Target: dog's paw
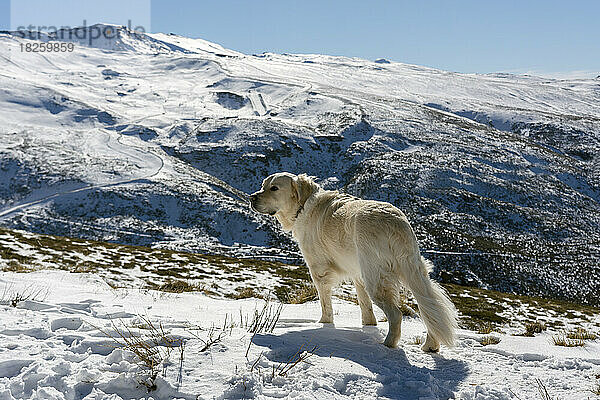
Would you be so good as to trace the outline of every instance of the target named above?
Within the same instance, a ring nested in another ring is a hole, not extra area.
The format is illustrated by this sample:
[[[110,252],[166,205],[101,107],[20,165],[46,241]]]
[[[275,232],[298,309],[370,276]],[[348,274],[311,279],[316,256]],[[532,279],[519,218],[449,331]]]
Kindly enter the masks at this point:
[[[440,348],[439,345],[430,345],[426,343],[426,344],[421,347],[421,349],[425,352],[431,353],[435,353],[439,352]]]
[[[362,325],[365,326],[376,326],[377,324],[377,320],[373,314],[372,318],[371,316],[363,318],[362,319]]]
[[[434,339],[429,333],[423,346],[421,347],[424,352],[428,352],[432,353],[439,352],[440,348],[440,344],[439,344],[438,340]]]

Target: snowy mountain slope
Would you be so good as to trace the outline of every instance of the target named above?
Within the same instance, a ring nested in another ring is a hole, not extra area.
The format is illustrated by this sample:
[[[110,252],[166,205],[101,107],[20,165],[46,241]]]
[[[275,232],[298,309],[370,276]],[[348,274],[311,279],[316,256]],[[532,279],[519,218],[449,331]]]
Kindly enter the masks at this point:
[[[427,256],[436,263],[438,277],[446,281],[597,303],[600,245],[600,169],[598,163],[600,112],[600,83],[596,80],[551,80],[528,76],[458,74],[398,63],[376,63],[352,58],[311,55],[244,55],[204,41],[163,34],[140,35],[112,26],[118,34],[109,42],[93,42],[90,48],[79,43],[72,53],[21,53],[20,44],[32,42],[9,33],[0,34],[2,54],[0,132],[2,225],[34,231],[172,248],[299,260],[297,249],[270,219],[250,212],[241,197],[257,188],[265,175],[281,170],[315,175],[326,188],[338,188],[363,197],[391,201],[408,214]]]
[[[247,292],[272,295],[282,282],[290,293],[308,278],[305,267],[298,268],[278,264],[135,247],[42,235],[1,229],[0,236],[0,393],[2,399],[25,398],[182,398],[260,398],[403,399],[444,398],[489,400],[538,398],[537,378],[553,398],[588,399],[598,383],[600,352],[598,340],[586,340],[583,347],[554,346],[553,338],[577,328],[593,333],[600,327],[600,311],[596,308],[450,285],[451,295],[462,315],[457,347],[434,355],[421,352],[419,342],[424,336],[424,326],[419,318],[404,316],[403,335],[399,349],[388,349],[381,344],[387,324],[361,328],[355,293],[338,293],[334,300],[336,326],[316,324],[320,310],[317,300],[298,304],[286,304],[272,331],[248,332],[254,313],[263,309],[265,301],[240,295]],[[119,332],[128,337],[145,339],[160,360],[155,377],[144,362],[124,344]],[[527,323],[543,321],[549,329],[529,337],[521,336]],[[293,365],[303,351],[313,354],[304,362]],[[216,342],[206,348],[211,333]],[[500,342],[482,345],[492,337]],[[188,284],[176,287],[172,279]],[[161,339],[151,336],[159,330]]]

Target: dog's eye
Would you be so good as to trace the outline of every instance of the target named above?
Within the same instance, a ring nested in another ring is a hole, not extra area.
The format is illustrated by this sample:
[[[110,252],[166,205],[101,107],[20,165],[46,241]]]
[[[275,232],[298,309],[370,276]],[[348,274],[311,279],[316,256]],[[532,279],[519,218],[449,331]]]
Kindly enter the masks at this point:
[[[276,186],[273,186],[269,189],[272,191],[276,191],[280,189]]]

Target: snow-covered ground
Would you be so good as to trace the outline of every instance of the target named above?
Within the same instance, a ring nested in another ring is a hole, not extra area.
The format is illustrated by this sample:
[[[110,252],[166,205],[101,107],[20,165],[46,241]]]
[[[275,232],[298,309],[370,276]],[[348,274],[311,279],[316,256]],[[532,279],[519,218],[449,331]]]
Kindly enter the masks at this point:
[[[456,349],[443,348],[439,354],[425,354],[415,342],[424,335],[424,327],[418,318],[405,318],[400,348],[390,350],[382,345],[387,323],[380,323],[378,327],[361,327],[358,306],[341,300],[335,301],[335,326],[318,325],[319,305],[315,302],[285,306],[273,332],[249,333],[246,327],[255,310],[262,310],[264,302],[256,299],[234,300],[215,299],[199,293],[169,294],[149,290],[113,289],[95,275],[45,270],[26,274],[5,272],[0,274],[0,292],[3,296],[0,310],[0,399],[119,399],[141,398],[228,399],[238,398],[357,399],[537,399],[539,379],[554,399],[589,399],[600,372],[600,343],[591,340],[583,347],[570,348],[554,346],[546,333],[525,337],[494,333],[501,342],[485,346],[479,344],[483,335],[461,329]],[[115,327],[126,334],[145,335],[149,322],[163,328],[173,347],[169,358],[154,381],[156,388],[148,393],[148,374],[134,354],[118,346],[108,335],[117,336]],[[212,327],[223,337],[207,350],[201,351]],[[292,367],[299,350],[314,353],[304,361]],[[30,296],[13,307],[7,303],[18,293]]]

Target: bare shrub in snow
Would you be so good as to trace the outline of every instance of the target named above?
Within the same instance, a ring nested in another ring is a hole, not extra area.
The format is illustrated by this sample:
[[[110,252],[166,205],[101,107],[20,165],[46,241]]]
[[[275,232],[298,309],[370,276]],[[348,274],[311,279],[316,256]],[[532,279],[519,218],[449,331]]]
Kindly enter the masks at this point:
[[[536,378],[536,382],[538,387],[538,391],[542,400],[555,400],[555,398],[551,397],[546,387],[543,383],[539,378]]]
[[[161,323],[156,324],[145,317],[141,317],[143,329],[140,333],[137,327],[125,324],[122,320],[119,327],[114,320],[111,320],[112,332],[98,327],[94,327],[102,333],[114,341],[117,347],[125,349],[134,354],[138,360],[138,365],[147,372],[147,376],[139,383],[146,387],[148,392],[156,390],[156,379],[161,371],[165,376],[167,363],[174,348],[180,348],[180,362],[183,362],[183,340],[178,338],[173,337],[166,331]]]
[[[214,325],[207,329],[203,329],[199,327],[188,327],[187,331],[202,343],[202,348],[198,351],[203,352],[209,350],[213,345],[222,341],[229,333],[230,336],[235,325],[231,320],[227,314],[223,324],[221,327],[217,327]],[[206,331],[205,335],[200,334],[201,331]]]
[[[12,285],[6,285],[3,290],[0,296],[0,305],[8,305],[12,307],[16,307],[22,302],[27,300],[36,301],[42,301],[47,296],[49,288],[45,287],[37,287],[33,285],[30,285],[18,290],[14,289]]]
[[[276,366],[273,364],[272,377],[273,379],[276,375],[285,377],[292,369],[301,363],[306,363],[309,358],[314,355],[315,351],[319,350],[319,346],[315,345],[308,349],[308,343],[304,343],[306,344],[301,345],[299,349],[284,362],[283,362]]]
[[[249,332],[253,334],[249,341],[245,356],[247,357],[254,338],[257,333],[263,332],[272,333],[279,319],[283,308],[283,303],[278,303],[277,305],[273,305],[266,300],[260,313],[256,308],[251,321],[249,325],[246,325]]]
[[[261,311],[255,310],[252,319],[248,327],[248,332],[255,334],[262,332],[272,333],[279,319],[283,308],[283,303],[272,304],[266,300]]]

